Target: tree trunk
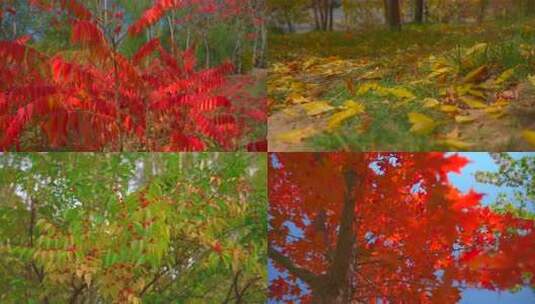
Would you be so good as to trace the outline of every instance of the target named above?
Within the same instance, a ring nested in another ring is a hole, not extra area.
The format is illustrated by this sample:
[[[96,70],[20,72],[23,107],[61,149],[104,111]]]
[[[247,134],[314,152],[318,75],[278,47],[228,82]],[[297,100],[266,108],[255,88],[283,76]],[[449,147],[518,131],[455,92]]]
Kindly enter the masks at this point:
[[[358,171],[354,168],[349,168],[344,171],[345,183],[345,192],[340,221],[333,259],[329,266],[326,274],[321,275],[317,275],[296,265],[287,257],[281,254],[276,250],[270,247],[268,249],[269,255],[274,261],[283,266],[291,273],[309,285],[312,293],[312,298],[311,303],[316,304],[340,304],[345,303],[344,298],[347,294],[347,281],[354,255],[353,255],[356,239],[354,228],[355,222],[355,208],[357,201],[362,195],[364,176],[358,176]]]
[[[286,22],[287,24],[289,34],[290,33],[296,32],[295,31],[292,21],[290,20],[292,19],[287,18]]]
[[[423,16],[424,18],[424,0],[415,0],[415,9],[414,22],[420,24],[422,24],[424,21]]]
[[[318,7],[317,2],[317,0],[313,2],[314,22],[315,20],[315,30],[320,30],[320,20]]]
[[[390,28],[397,31],[401,30],[401,19],[400,4],[399,0],[389,0],[388,9],[389,16],[388,21]]]
[[[385,24],[389,24],[389,15],[390,17],[389,8],[389,0],[383,0],[384,4],[384,20]]]
[[[321,23],[321,30],[324,31],[327,29],[328,19],[328,13],[327,8],[326,10],[328,0],[322,0],[321,3],[320,9]]]
[[[325,31],[332,30],[334,26],[334,0],[314,0],[312,4],[313,6],[315,20],[316,30]]]
[[[329,0],[329,31],[333,31],[334,27],[334,2],[333,0]]]
[[[535,15],[535,0],[527,0],[526,7],[526,14],[530,16]]]

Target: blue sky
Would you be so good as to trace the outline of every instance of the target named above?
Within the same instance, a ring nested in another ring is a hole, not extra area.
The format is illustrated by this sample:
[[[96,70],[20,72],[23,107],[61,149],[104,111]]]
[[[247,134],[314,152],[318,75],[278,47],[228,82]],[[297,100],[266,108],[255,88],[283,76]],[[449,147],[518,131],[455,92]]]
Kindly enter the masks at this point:
[[[488,153],[470,153],[458,153],[468,158],[471,162],[464,167],[460,174],[450,174],[449,177],[451,182],[462,191],[466,192],[472,189],[480,193],[484,193],[483,204],[488,204],[494,201],[499,193],[510,193],[513,191],[506,187],[500,187],[479,183],[475,179],[474,172],[481,171],[497,171],[498,168]],[[484,304],[531,304],[535,303],[535,293],[529,288],[525,288],[517,292],[513,293],[505,291],[494,291],[471,288],[463,291],[460,303],[465,304],[481,303]],[[269,262],[268,269],[270,280],[277,276],[276,271]],[[528,153],[512,153],[513,158],[520,158]],[[272,164],[278,164],[278,160],[271,158]]]

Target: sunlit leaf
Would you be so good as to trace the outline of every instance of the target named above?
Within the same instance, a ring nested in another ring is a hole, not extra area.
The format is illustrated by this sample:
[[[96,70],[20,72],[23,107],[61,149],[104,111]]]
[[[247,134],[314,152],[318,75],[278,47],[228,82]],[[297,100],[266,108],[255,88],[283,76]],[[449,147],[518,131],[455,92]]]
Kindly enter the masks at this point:
[[[471,116],[468,116],[458,115],[456,116],[455,117],[455,121],[458,123],[469,123],[475,121],[475,118]]]
[[[312,116],[321,114],[335,109],[335,108],[325,101],[317,101],[313,102],[302,104],[302,106],[305,110],[307,114],[307,115]]]
[[[410,131],[416,134],[425,135],[432,133],[435,128],[438,124],[435,120],[421,113],[415,112],[410,112],[408,115],[410,121],[412,125]]]
[[[447,139],[437,140],[437,144],[442,145],[454,150],[467,150],[471,149],[474,145],[475,144],[465,142],[461,140],[453,138],[445,138]]]
[[[531,146],[535,147],[535,131],[531,130],[525,130],[523,131],[522,132],[522,136]]]
[[[277,139],[283,142],[290,143],[298,143],[302,141],[307,138],[311,137],[319,132],[319,130],[315,128],[313,127],[315,126],[310,126],[305,128],[299,129],[297,129],[283,133],[277,135]]]
[[[437,99],[431,98],[425,98],[423,101],[423,107],[426,108],[434,108],[441,104],[440,103]]]
[[[452,113],[459,112],[459,108],[457,106],[453,105],[440,105],[439,110],[445,113]]]
[[[351,100],[347,100],[342,108],[343,110],[333,115],[329,118],[328,126],[328,130],[332,131],[340,126],[344,121],[364,112],[365,108],[362,103]]]
[[[461,98],[460,96],[461,101],[473,109],[483,109],[487,107],[488,106],[484,103],[472,97],[468,96],[462,96]]]
[[[514,74],[515,72],[515,68],[511,68],[506,70],[499,75],[494,82],[497,85],[503,84],[504,83],[510,79]]]
[[[477,68],[469,73],[463,78],[463,82],[468,83],[475,82],[481,80],[481,78],[485,76],[488,70],[488,69],[487,65],[484,65]]]

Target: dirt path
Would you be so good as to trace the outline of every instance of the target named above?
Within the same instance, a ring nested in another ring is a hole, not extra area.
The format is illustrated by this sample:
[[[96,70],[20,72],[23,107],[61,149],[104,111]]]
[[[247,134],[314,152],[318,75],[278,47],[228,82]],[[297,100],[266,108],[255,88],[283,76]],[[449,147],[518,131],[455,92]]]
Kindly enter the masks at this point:
[[[267,119],[269,128],[268,133],[269,151],[276,152],[310,152],[315,151],[315,148],[309,145],[305,140],[308,138],[325,130],[327,126],[327,120],[325,116],[309,116],[301,105],[295,105],[283,111],[277,111]]]

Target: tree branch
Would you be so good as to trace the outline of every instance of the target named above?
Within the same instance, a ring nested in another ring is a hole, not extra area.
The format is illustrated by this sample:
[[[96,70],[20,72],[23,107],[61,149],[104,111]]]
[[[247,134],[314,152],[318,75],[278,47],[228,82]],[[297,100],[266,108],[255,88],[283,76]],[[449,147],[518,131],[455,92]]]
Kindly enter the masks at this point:
[[[166,274],[169,269],[168,267],[167,269],[159,272],[155,274],[153,278],[149,283],[145,285],[141,292],[140,291],[139,297],[142,297],[150,288],[152,286],[164,275]]]
[[[292,274],[296,276],[303,281],[308,284],[311,288],[315,288],[318,284],[319,278],[321,277],[306,269],[297,266],[287,257],[283,255],[274,249],[270,246],[268,249],[268,253],[271,258],[277,263],[283,266]]]
[[[227,292],[227,294],[223,303],[226,304],[228,304],[231,299],[231,295],[233,290],[235,290],[238,283],[239,276],[241,272],[242,271],[238,271],[234,276],[234,278]]]

